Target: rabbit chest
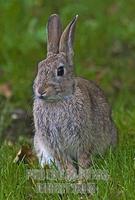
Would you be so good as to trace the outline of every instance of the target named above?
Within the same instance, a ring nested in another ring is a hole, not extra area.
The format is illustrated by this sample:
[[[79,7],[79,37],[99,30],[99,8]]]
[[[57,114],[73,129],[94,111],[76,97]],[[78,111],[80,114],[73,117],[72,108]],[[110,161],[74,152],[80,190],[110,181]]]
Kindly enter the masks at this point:
[[[53,147],[59,146],[61,149],[61,145],[64,149],[72,148],[70,147],[74,146],[74,148],[78,148],[82,143],[86,144],[88,132],[90,129],[90,118],[89,120],[90,112],[90,106],[84,105],[84,99],[79,97],[74,98],[71,96],[62,101],[54,102],[48,102],[40,100],[35,100],[34,107],[34,117],[36,132],[41,135],[44,139],[45,140]]]

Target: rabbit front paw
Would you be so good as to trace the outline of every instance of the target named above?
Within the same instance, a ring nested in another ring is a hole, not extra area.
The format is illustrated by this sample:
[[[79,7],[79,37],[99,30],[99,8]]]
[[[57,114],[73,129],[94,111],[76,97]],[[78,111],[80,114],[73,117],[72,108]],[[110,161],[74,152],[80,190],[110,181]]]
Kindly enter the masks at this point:
[[[50,165],[54,159],[53,158],[51,154],[48,149],[39,138],[35,136],[34,141],[34,145],[35,149],[39,162],[42,168],[43,167],[46,165]]]
[[[38,156],[39,158],[39,162],[42,168],[44,168],[45,165],[51,165],[51,164],[53,160],[53,158],[49,155],[45,153],[47,152],[42,151],[40,155]]]

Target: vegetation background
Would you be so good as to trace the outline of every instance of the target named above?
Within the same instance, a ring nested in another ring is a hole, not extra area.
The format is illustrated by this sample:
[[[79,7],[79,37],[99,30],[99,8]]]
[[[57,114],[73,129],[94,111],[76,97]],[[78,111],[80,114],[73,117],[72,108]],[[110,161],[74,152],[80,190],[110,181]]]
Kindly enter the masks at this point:
[[[56,13],[60,14],[64,27],[77,13],[79,16],[75,38],[75,44],[74,48],[75,54],[75,70],[76,74],[96,81],[105,92],[113,109],[113,117],[118,129],[119,135],[119,144],[115,151],[109,153],[103,158],[96,158],[96,168],[108,170],[110,177],[109,181],[95,181],[99,191],[90,197],[86,195],[82,197],[78,194],[68,194],[62,198],[69,199],[78,199],[82,198],[87,199],[126,199],[131,200],[135,199],[135,104],[135,1],[131,0],[127,1],[123,0],[66,0],[20,0],[22,1],[14,0],[0,0],[0,145],[0,169],[1,171],[0,200],[11,199],[57,199],[61,198],[57,194],[50,196],[46,194],[37,194],[35,191],[35,184],[34,180],[28,181],[26,175],[26,169],[40,167],[36,164],[26,164],[22,161],[19,165],[13,164],[13,160],[17,152],[22,145],[32,143],[28,138],[33,137],[32,112],[32,105],[33,99],[32,85],[37,69],[37,63],[46,57],[46,33],[45,28],[48,17],[51,13]]]

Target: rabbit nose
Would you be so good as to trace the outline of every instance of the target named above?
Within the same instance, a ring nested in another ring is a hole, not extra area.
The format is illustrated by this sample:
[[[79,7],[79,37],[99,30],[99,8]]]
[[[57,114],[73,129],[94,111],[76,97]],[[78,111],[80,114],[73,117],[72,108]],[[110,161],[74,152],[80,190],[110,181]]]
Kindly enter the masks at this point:
[[[37,93],[39,98],[42,99],[46,96],[46,91],[44,91],[40,89],[39,88]]]

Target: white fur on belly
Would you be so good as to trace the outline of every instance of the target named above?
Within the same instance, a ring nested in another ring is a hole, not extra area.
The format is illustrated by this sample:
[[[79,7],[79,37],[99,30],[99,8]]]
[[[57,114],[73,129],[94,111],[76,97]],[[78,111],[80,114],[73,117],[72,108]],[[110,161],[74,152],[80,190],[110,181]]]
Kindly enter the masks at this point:
[[[43,167],[48,164],[49,165],[51,164],[54,159],[53,158],[49,151],[42,142],[38,139],[37,139],[36,135],[34,139],[34,144],[35,148],[39,161],[39,162],[41,166],[42,167]]]

